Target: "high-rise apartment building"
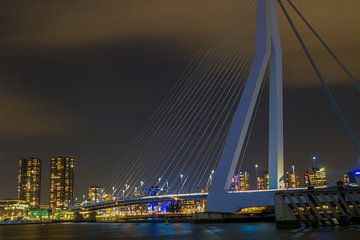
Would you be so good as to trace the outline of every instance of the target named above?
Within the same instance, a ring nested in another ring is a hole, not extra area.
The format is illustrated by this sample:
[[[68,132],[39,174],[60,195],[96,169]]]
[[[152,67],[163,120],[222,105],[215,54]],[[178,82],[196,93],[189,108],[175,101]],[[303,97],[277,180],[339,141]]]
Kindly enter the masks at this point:
[[[71,157],[67,157],[60,156],[56,157],[52,157],[50,160],[50,189],[49,204],[51,209],[65,209],[70,207],[73,203],[74,197],[73,198],[74,188],[74,168],[75,160]]]
[[[20,159],[18,163],[19,163],[18,170],[18,176],[17,199],[25,201],[30,205],[30,208],[39,208],[40,204],[41,177],[41,163],[40,159],[36,158],[30,158],[28,159]]]

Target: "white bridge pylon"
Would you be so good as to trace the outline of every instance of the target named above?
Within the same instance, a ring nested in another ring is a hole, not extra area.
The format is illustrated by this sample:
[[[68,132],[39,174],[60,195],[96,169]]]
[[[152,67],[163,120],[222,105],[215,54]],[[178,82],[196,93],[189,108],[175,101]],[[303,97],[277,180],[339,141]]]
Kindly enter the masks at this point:
[[[274,0],[258,0],[256,26],[256,47],[254,59],[237,108],[232,121],[226,141],[213,177],[212,185],[208,195],[206,209],[209,212],[233,212],[237,211],[241,208],[252,206],[266,206],[273,205],[274,201],[274,194],[276,190],[281,188],[280,178],[283,176],[284,169],[283,150],[283,116],[282,75],[282,54],[278,19]],[[260,191],[234,192],[229,192],[229,187],[247,135],[249,127],[264,79],[267,67],[270,67],[269,102],[269,145],[268,154],[269,184],[270,190]]]

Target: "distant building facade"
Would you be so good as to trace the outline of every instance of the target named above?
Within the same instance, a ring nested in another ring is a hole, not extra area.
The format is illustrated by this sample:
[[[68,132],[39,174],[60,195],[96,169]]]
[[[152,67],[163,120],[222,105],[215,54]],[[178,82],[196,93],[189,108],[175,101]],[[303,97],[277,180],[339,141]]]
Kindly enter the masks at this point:
[[[21,200],[0,200],[0,221],[2,221],[6,219],[10,219],[12,221],[20,221],[25,219],[29,210],[29,204],[27,201]]]
[[[51,209],[67,209],[73,204],[74,200],[74,176],[75,158],[70,157],[57,156],[59,157],[52,157],[50,160],[50,189],[49,204]]]
[[[285,188],[299,188],[300,186],[300,184],[298,176],[294,175],[296,174],[291,172],[286,172],[284,175],[284,182]]]
[[[27,202],[31,208],[38,209],[40,205],[41,187],[41,160],[37,158],[30,158],[28,159],[20,159],[18,162],[18,176],[17,197],[18,199]]]
[[[240,172],[234,175],[232,179],[232,181],[230,187],[230,191],[242,191],[249,190],[249,175],[246,171],[244,172]]]
[[[257,177],[257,189],[261,190],[268,189],[269,189],[269,176],[268,172],[263,172],[262,175]]]
[[[320,186],[326,186],[327,182],[327,178],[325,169],[324,168],[320,168],[314,167],[310,170],[306,170],[304,173],[304,181],[306,186],[315,186],[313,187]]]
[[[103,187],[95,186],[90,186],[88,189],[88,195],[87,200],[90,202],[94,203],[103,201],[104,188]]]

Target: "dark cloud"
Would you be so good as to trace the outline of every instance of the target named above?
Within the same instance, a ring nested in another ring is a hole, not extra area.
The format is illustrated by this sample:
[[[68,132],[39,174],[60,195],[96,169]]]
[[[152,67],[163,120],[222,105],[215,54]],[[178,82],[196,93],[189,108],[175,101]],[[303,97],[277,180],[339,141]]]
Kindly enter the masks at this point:
[[[106,0],[104,1],[62,1],[61,3],[53,1],[38,1],[30,3],[26,1],[19,3],[10,2],[2,8],[2,17],[8,27],[6,28],[10,34],[4,34],[1,42],[6,45],[27,47],[38,46],[68,46],[105,43],[127,39],[155,37],[159,39],[170,38],[177,38],[189,41],[199,38],[203,39],[204,34],[213,34],[215,29],[224,22],[224,12],[234,1],[228,0],[216,5],[216,1],[207,1],[203,0],[194,2],[188,0],[179,2],[169,1],[128,1]]]

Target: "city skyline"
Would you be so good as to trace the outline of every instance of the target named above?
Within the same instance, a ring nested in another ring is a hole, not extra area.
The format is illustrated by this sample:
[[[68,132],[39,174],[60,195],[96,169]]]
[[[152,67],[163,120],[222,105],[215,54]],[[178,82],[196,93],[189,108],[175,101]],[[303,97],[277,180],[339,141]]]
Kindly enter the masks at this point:
[[[251,239],[323,239],[356,239],[360,230],[360,113],[360,29],[359,0],[205,0],[172,2],[166,1],[66,0],[62,1],[8,1],[0,9],[0,188],[0,239],[69,239],[218,239],[246,238]]]
[[[92,6],[80,1],[78,5],[84,7],[80,14],[74,10],[66,13],[67,3],[62,3],[57,16],[61,18],[77,17],[84,29],[78,33],[71,27],[53,19],[48,12],[36,18],[36,3],[18,8],[15,3],[8,3],[2,11],[1,20],[8,23],[0,41],[0,47],[2,51],[0,73],[2,77],[0,95],[4,118],[0,121],[0,162],[1,166],[0,183],[0,198],[14,198],[16,194],[16,172],[18,159],[33,155],[45,160],[42,167],[43,173],[42,199],[47,199],[48,180],[49,157],[57,155],[76,156],[78,169],[75,193],[78,197],[86,192],[89,185],[102,185],[105,177],[143,128],[202,44],[208,38],[213,39],[222,24],[230,20],[219,9],[228,9],[230,2],[218,3],[212,0],[206,4],[197,3],[187,15],[189,0],[178,4],[177,10],[167,23],[157,19],[155,15],[166,16],[172,5],[139,5],[135,11],[131,5],[126,6],[136,12],[123,17],[132,23],[138,14],[142,16],[139,21],[143,23],[149,21],[154,27],[154,32],[142,25],[129,30],[115,10],[120,12],[122,5],[108,0],[99,13],[103,16],[112,8],[112,27],[121,30],[104,29],[105,40],[88,26],[89,15],[97,11]],[[286,165],[291,166],[295,161],[301,170],[311,164],[311,156],[316,152],[330,169],[347,170],[355,167],[354,162],[355,157],[351,145],[332,111],[327,105],[325,97],[281,15],[281,21],[285,59],[285,157]],[[360,3],[354,1],[340,9],[336,1],[318,1],[310,5],[304,1],[299,5],[350,68],[355,76],[359,78],[359,52],[360,32],[353,24],[360,21],[358,14],[351,14]],[[333,70],[331,61],[322,64],[337,97],[353,126],[355,132],[359,137],[360,129],[357,123],[360,117],[356,107],[360,97],[350,90],[350,81]],[[266,139],[263,135],[266,112],[265,107],[260,109],[260,118],[247,156],[252,162],[247,168],[253,176],[253,165],[256,161],[262,166],[266,166],[266,153],[257,149],[265,149]],[[5,9],[29,10],[31,20],[27,24],[35,33],[26,37],[26,31],[14,21],[19,16]],[[317,12],[322,4],[327,4],[327,11],[317,16]],[[325,58],[325,53],[319,50],[314,53],[320,59]],[[51,20],[40,24],[43,28],[37,28],[43,17]],[[209,14],[214,16],[210,24],[206,21]],[[44,4],[45,9],[53,10],[51,5]],[[103,21],[93,29],[101,29]],[[332,14],[337,10],[339,14]],[[203,15],[196,14],[203,11]]]
[[[10,199],[23,200],[29,204],[31,208],[39,209],[41,205],[48,205],[53,209],[57,208],[64,209],[75,203],[74,188],[74,183],[75,175],[74,171],[75,165],[75,159],[72,157],[57,156],[49,157],[50,167],[48,170],[50,178],[45,180],[41,177],[44,171],[42,167],[42,160],[37,157],[34,156],[18,160],[17,191],[17,196]],[[49,199],[41,199],[41,192],[48,192]],[[44,187],[41,187],[43,182],[48,183],[49,187],[48,189],[41,189]]]

